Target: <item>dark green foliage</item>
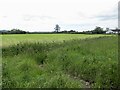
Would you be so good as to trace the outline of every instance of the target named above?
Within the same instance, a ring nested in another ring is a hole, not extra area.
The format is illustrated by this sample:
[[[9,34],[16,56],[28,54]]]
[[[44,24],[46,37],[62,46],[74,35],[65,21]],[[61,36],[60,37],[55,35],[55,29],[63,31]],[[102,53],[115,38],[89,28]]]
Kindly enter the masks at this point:
[[[105,34],[106,32],[107,31],[103,30],[104,29],[100,27],[96,27],[94,30],[88,31],[84,31],[80,33],[83,34]]]
[[[1,31],[0,33],[3,34],[26,34],[28,32],[24,31],[23,31],[19,29],[13,29],[9,31]]]
[[[107,31],[103,31],[103,28],[99,27],[97,27],[91,32],[94,34],[103,34]]]

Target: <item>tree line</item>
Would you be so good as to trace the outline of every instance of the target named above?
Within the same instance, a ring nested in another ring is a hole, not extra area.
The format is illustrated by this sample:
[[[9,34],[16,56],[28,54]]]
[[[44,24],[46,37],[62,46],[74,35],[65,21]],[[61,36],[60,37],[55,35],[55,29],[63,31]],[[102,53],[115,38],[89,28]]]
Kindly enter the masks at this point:
[[[18,29],[13,29],[11,30],[4,30],[0,31],[1,34],[26,34],[28,32]]]
[[[0,34],[50,34],[61,33],[65,34],[63,33],[70,34],[105,34],[106,32],[107,31],[103,30],[104,29],[100,27],[96,27],[94,30],[88,31],[84,31],[80,32],[73,30],[66,31],[68,30],[60,31],[60,29],[58,33],[58,31],[48,32],[28,32],[18,29],[13,29],[9,31],[10,30],[6,31],[0,31]],[[57,28],[56,30],[58,30]],[[57,25],[57,27],[58,27],[58,26]],[[60,27],[59,26],[59,28],[60,28]]]

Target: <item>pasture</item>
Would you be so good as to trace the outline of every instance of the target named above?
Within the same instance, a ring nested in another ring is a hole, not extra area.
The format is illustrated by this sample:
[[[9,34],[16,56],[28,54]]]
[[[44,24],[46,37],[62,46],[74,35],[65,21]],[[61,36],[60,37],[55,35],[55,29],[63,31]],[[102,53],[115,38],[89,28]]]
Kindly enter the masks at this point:
[[[6,87],[13,88],[17,87],[22,88],[102,88],[118,88],[120,84],[119,83],[118,78],[119,80],[118,71],[118,39],[116,35],[92,35],[70,34],[27,34],[25,35],[3,35],[2,38],[2,63],[3,69],[2,88]]]

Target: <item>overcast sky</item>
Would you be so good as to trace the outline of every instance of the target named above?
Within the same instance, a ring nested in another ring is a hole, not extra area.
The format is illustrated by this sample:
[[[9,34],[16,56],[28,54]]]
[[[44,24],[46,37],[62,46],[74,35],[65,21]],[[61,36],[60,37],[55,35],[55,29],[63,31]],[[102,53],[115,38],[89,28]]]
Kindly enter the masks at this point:
[[[89,30],[93,29],[97,26],[100,26],[104,28],[108,27],[110,28],[114,28],[118,27],[118,3],[119,0],[0,0],[0,30],[6,29],[9,30],[15,28],[21,29],[27,31],[54,31],[54,28],[56,24],[59,24],[61,28],[61,30],[74,30],[78,31]]]

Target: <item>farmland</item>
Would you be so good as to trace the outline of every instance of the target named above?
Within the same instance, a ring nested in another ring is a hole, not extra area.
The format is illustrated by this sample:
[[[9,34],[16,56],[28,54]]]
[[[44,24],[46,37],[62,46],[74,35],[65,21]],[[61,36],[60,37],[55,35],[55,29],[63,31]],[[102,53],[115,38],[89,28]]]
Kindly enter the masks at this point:
[[[80,34],[82,35],[78,34],[71,34],[73,35],[69,34],[13,34],[9,35],[3,35],[2,38],[2,45],[1,43],[2,47],[6,47],[12,45],[16,45],[18,43],[22,43],[26,42],[31,43],[38,42],[43,43],[58,42],[63,42],[61,41],[66,40],[79,39],[90,38],[102,36],[106,36],[104,35],[88,35]]]
[[[117,67],[118,61],[118,39],[116,35],[97,35],[65,34],[31,34],[16,35],[12,34],[14,35],[3,35],[2,38],[2,62],[3,70],[2,87],[9,87],[16,88],[14,87],[25,88],[99,88],[103,87],[106,88],[118,88],[119,84],[118,78],[118,65]]]

